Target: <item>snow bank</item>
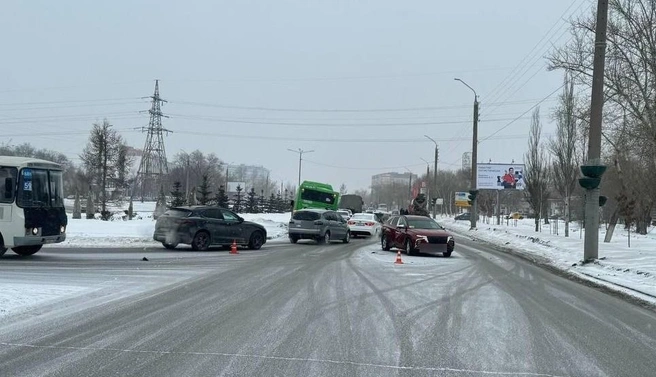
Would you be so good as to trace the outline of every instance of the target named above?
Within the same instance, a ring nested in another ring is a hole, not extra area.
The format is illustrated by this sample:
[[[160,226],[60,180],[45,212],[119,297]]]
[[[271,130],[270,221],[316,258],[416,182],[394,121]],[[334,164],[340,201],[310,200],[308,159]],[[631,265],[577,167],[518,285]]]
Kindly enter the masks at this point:
[[[570,237],[564,237],[564,224],[561,220],[558,225],[558,234],[555,234],[556,224],[542,225],[541,232],[534,232],[535,222],[531,219],[518,220],[516,226],[512,219],[508,225],[505,220],[501,226],[492,221],[488,224],[478,221],[476,231],[469,231],[469,221],[457,221],[451,218],[439,218],[439,222],[448,229],[507,248],[526,255],[543,258],[551,265],[585,279],[606,285],[644,300],[656,303],[656,234],[653,227],[648,235],[630,234],[630,248],[628,244],[629,233],[620,226],[616,227],[612,241],[608,243],[602,242],[606,232],[605,228],[600,228],[599,259],[592,263],[582,264],[584,231],[576,224],[570,224]]]
[[[152,239],[155,227],[155,222],[152,217],[156,202],[133,202],[133,209],[136,214],[135,218],[129,221],[122,211],[127,210],[128,202],[118,206],[112,206],[108,208],[115,213],[110,221],[104,221],[97,219],[89,220],[85,218],[79,219],[72,219],[71,213],[69,216],[67,230],[67,238],[65,242],[47,247],[136,247],[161,246]],[[287,237],[287,225],[291,215],[290,213],[275,214],[240,214],[246,220],[261,224],[267,231],[268,239]]]

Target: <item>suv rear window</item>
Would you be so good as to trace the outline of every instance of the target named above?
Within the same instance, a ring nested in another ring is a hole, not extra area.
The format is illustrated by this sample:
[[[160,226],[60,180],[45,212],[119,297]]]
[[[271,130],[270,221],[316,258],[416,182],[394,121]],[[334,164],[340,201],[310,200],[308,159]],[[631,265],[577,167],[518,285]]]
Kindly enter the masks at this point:
[[[319,219],[320,218],[320,214],[316,212],[306,211],[298,211],[294,213],[293,218],[294,220],[309,221],[314,221]]]
[[[167,210],[164,214],[165,216],[178,217],[188,217],[191,213],[191,211],[183,209],[169,209],[171,210]]]

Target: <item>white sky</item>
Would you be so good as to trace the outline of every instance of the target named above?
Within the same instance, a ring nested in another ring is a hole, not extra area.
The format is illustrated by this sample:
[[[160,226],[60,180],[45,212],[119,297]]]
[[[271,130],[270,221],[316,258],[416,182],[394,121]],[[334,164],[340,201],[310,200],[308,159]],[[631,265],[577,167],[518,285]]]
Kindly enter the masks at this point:
[[[545,57],[551,47],[569,40],[565,18],[595,10],[591,0],[522,1],[340,0],[262,0],[159,2],[151,1],[101,1],[39,1],[3,3],[0,19],[3,51],[0,67],[0,142],[14,144],[29,142],[35,146],[59,150],[77,162],[92,123],[107,117],[134,147],[142,148],[146,136],[135,129],[148,124],[148,99],[158,78],[162,97],[170,101],[162,110],[171,116],[163,124],[174,132],[165,139],[169,158],[181,149],[214,152],[225,162],[263,165],[271,170],[273,179],[297,182],[298,156],[287,148],[312,150],[303,166],[303,178],[331,183],[337,188],[343,182],[350,189],[369,187],[371,174],[389,171],[424,173],[426,166],[422,159],[433,161],[433,146],[425,134],[439,141],[441,169],[460,167],[462,153],[471,150],[472,91],[452,79],[458,76],[478,91],[481,103],[480,139],[495,133],[495,137],[479,144],[479,161],[520,162],[526,148],[530,113],[509,126],[502,128],[562,84],[561,72],[547,72]],[[544,102],[541,111],[545,124],[558,93]],[[546,123],[544,132],[550,134],[554,126]],[[262,110],[258,108],[290,109],[295,111]],[[385,111],[332,111],[376,109]]]

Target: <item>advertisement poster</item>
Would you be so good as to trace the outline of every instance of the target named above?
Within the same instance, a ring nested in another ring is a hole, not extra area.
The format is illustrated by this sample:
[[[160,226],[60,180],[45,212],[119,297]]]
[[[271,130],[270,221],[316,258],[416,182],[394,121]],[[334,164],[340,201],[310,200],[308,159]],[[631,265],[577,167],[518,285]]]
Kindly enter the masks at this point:
[[[477,189],[482,190],[504,190],[509,189],[524,190],[525,186],[524,177],[524,172],[525,168],[524,164],[500,164],[490,163],[486,164],[480,163],[477,166]]]
[[[468,207],[470,206],[468,200],[468,192],[456,192],[455,195],[455,205],[458,207]]]

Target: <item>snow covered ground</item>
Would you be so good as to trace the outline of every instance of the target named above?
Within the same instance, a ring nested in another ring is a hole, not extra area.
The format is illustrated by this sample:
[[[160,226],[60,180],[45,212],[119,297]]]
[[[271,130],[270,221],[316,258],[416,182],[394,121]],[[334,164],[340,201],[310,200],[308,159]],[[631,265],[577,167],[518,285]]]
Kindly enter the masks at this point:
[[[469,231],[469,221],[457,221],[452,218],[441,218],[437,221],[450,230],[503,247],[512,249],[516,252],[544,260],[548,264],[567,272],[656,304],[656,231],[652,227],[647,235],[630,234],[630,247],[628,246],[629,234],[621,225],[616,227],[612,241],[608,243],[602,242],[606,232],[604,227],[600,228],[599,260],[592,263],[582,264],[584,231],[575,223],[571,224],[570,237],[564,237],[564,223],[560,220],[558,234],[555,234],[555,224],[543,226],[541,232],[534,232],[534,220],[530,219],[518,220],[515,226],[513,219],[508,225],[504,220],[502,225],[495,225],[495,220],[489,223],[477,222],[477,231]]]
[[[152,217],[155,206],[155,202],[133,202],[133,209],[137,217],[129,221],[122,219],[122,211],[127,209],[127,203],[119,207],[112,207],[108,209],[115,213],[111,221],[91,220],[84,218],[74,220],[69,213],[69,222],[67,228],[67,238],[66,242],[46,247],[113,247],[154,246],[159,244],[152,239],[155,226],[155,222]],[[269,240],[287,237],[287,226],[290,216],[290,212],[280,214],[240,214],[245,220],[252,221],[262,225],[266,228]]]

